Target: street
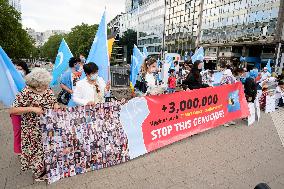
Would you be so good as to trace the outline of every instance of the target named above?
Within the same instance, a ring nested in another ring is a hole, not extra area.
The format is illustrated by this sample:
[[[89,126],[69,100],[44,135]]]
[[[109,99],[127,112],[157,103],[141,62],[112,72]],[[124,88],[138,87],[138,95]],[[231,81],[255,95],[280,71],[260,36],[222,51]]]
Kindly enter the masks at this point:
[[[249,127],[245,125],[244,121],[238,120],[236,126],[226,127],[222,126],[188,138],[123,164],[97,171],[91,172],[63,180],[47,186],[44,182],[34,183],[31,172],[21,172],[19,160],[13,153],[13,137],[12,127],[6,110],[1,107],[0,112],[0,136],[2,144],[0,151],[1,156],[0,167],[0,186],[5,189],[24,188],[28,189],[33,188],[144,188],[194,188],[198,189],[207,188],[216,188],[220,189],[227,188],[252,188],[259,183],[263,182],[268,183],[272,189],[284,189],[284,150],[278,133],[283,137],[283,124],[284,108],[272,114],[262,114],[261,121]],[[272,119],[279,119],[272,121]]]

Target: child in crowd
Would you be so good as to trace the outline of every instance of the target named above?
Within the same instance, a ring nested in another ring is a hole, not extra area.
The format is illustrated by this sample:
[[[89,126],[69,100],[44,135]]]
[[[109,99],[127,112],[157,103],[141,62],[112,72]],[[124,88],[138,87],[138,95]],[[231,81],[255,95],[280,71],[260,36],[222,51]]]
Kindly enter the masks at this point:
[[[170,72],[170,75],[168,79],[168,92],[170,93],[174,93],[176,89],[176,80],[175,69],[170,69],[169,74]]]
[[[279,81],[278,86],[276,88],[276,105],[279,107],[284,107],[284,101],[283,103],[284,93],[284,83],[283,81]]]
[[[208,84],[209,86],[213,86],[214,78],[214,71],[212,70],[211,69],[208,73]]]
[[[263,85],[262,90],[262,94],[259,100],[260,104],[260,109],[264,111],[265,111],[266,103],[266,98],[268,95],[269,94],[268,89],[268,85],[264,84],[266,85]]]

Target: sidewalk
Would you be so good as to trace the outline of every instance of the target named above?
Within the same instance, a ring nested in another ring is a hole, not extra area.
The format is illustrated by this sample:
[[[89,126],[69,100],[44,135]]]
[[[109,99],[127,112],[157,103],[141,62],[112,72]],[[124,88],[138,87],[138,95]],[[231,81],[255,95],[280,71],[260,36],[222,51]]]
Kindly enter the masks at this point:
[[[0,108],[0,139],[2,144],[0,150],[0,188],[27,188],[116,188],[167,188],[176,189],[180,188],[207,189],[216,188],[214,189],[232,188],[241,189],[252,188],[260,182],[265,182],[269,184],[272,189],[284,189],[284,150],[277,132],[276,128],[284,127],[284,109],[277,113],[277,117],[273,112],[272,117],[277,120],[273,122],[270,114],[262,114],[261,122],[257,123],[250,127],[245,126],[243,121],[237,121],[237,126],[227,127],[221,127],[193,136],[164,148],[131,161],[124,164],[66,179],[60,181],[48,186],[44,183],[34,183],[31,172],[21,172],[19,163],[17,159],[13,154],[12,127],[7,113]]]

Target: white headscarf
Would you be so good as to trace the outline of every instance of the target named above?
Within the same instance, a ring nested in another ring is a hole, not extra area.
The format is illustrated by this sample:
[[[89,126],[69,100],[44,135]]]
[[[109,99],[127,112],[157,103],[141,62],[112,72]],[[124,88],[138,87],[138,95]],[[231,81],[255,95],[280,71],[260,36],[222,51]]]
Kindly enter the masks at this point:
[[[224,76],[233,76],[233,75],[230,69],[226,69],[224,72]]]

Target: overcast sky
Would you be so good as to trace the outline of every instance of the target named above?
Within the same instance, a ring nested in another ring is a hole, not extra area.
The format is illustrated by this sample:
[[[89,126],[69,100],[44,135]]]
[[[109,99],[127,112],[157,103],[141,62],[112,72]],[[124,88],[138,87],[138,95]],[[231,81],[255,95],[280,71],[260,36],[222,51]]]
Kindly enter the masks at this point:
[[[98,24],[106,6],[107,14],[107,21],[109,21],[113,18],[118,14],[125,11],[125,0],[21,0],[22,12],[22,22],[24,27],[29,27],[34,29],[37,31],[42,31],[54,29],[57,29],[70,31],[71,28],[83,22],[89,24]]]

